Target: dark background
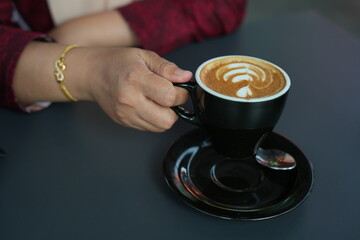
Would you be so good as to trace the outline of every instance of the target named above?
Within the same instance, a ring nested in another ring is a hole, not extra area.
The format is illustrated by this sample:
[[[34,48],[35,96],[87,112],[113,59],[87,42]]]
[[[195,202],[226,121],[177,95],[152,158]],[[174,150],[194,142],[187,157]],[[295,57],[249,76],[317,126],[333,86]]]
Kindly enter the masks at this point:
[[[314,10],[329,19],[341,28],[360,40],[360,0],[248,0],[247,17],[246,15],[245,23],[267,19],[275,16],[286,15],[309,10]]]

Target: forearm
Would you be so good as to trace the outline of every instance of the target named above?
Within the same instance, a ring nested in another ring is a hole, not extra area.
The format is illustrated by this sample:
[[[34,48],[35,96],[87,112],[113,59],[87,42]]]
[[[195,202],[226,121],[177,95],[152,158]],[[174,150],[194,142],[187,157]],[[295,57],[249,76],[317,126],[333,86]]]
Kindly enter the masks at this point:
[[[13,87],[17,101],[21,104],[28,104],[43,101],[69,101],[61,91],[54,77],[54,65],[55,61],[65,49],[65,45],[53,43],[46,43],[33,41],[27,45],[20,57],[16,67],[13,83]],[[90,51],[85,52],[82,48],[76,48],[67,53],[65,60],[66,68],[64,72],[65,77],[64,84],[71,94],[80,100],[91,100],[92,98],[90,91],[91,79],[89,72],[94,73],[96,69],[91,66],[93,60],[88,62]],[[89,71],[92,68],[93,70]]]
[[[49,35],[61,43],[66,44],[78,44],[84,46],[138,46],[138,40],[120,13],[116,11],[107,11],[99,13],[77,18],[66,22],[50,31]]]
[[[66,67],[64,73],[65,77],[63,82],[71,95],[79,100],[95,100],[107,114],[117,123],[138,129],[159,132],[169,129],[177,119],[176,113],[169,107],[182,105],[188,97],[187,91],[172,84],[184,82],[191,80],[192,73],[178,68],[175,64],[168,61],[151,52],[135,48],[108,48],[80,47],[69,50],[64,60]],[[17,100],[23,104],[29,104],[40,101],[69,101],[59,88],[53,74],[55,60],[64,52],[65,45],[54,43],[31,42],[26,46],[19,59],[15,72],[13,86]]]
[[[29,43],[34,40],[43,41],[52,41],[45,34],[33,32],[26,31],[19,29],[6,26],[0,25],[0,106],[4,106],[10,108],[20,110],[25,110],[20,107],[17,103],[13,90],[13,81],[15,73],[16,66],[21,55],[24,49]]]

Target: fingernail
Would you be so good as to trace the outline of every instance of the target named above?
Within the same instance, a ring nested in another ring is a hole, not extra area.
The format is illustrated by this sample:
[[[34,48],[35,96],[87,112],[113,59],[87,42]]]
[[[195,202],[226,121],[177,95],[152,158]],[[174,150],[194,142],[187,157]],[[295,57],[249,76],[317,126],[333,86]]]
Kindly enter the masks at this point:
[[[183,73],[187,71],[179,69],[175,71],[176,76],[177,75],[180,75],[185,74]]]
[[[176,70],[175,73],[175,75],[181,76],[179,75],[184,76],[189,75],[189,76],[193,74],[189,71],[185,70],[178,69],[180,70]]]

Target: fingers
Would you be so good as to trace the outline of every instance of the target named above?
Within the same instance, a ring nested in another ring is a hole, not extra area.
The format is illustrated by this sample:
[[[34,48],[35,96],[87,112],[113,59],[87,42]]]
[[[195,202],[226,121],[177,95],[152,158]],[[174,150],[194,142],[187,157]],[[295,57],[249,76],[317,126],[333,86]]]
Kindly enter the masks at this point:
[[[142,118],[141,116],[137,115],[134,119],[133,121],[129,122],[129,124],[120,123],[123,125],[132,128],[143,131],[158,132],[163,132],[167,130],[166,128],[162,127],[158,127]]]
[[[145,96],[162,106],[168,107],[181,105],[187,101],[189,95],[187,90],[179,87],[175,87],[172,83],[163,78],[151,73],[149,73],[146,80],[147,84],[143,85],[143,89],[142,90]]]
[[[174,111],[170,107],[184,104],[188,98],[188,91],[182,88],[173,86],[174,82],[180,83],[189,81],[192,77],[192,73],[181,69],[174,64],[160,57],[156,54],[152,52],[136,49],[121,49],[122,57],[119,61],[117,54],[114,62],[119,66],[115,68],[109,68],[113,71],[106,71],[108,73],[106,80],[107,85],[101,85],[103,91],[95,95],[99,103],[112,119],[125,126],[141,130],[156,132],[162,132],[172,127],[178,118]]]
[[[174,111],[172,109],[165,107],[163,107],[154,102],[150,100],[149,100],[145,102],[143,110],[139,113],[139,117],[145,122],[146,122],[148,127],[152,129],[150,131],[158,132],[162,132],[171,128],[178,118]],[[150,129],[146,129],[144,130],[148,130]]]
[[[145,54],[144,58],[145,62],[151,71],[156,74],[172,82],[176,83],[180,83],[189,81],[192,77],[192,73],[190,71],[184,70],[180,68],[175,64],[166,60],[166,59],[162,58],[155,53],[154,52],[146,51]]]
[[[125,106],[123,104],[117,113],[116,123],[117,122],[125,126],[134,128],[139,130],[157,132],[162,132],[171,128],[178,118],[174,111],[169,108],[161,106],[149,99],[139,99],[139,103],[136,108],[129,105]]]

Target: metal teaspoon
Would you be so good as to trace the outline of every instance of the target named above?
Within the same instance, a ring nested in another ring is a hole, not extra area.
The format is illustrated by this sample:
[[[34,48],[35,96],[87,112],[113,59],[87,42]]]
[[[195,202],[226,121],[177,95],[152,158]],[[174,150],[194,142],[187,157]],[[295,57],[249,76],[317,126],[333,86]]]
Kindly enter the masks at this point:
[[[264,149],[260,147],[259,147],[256,153],[256,159],[258,163],[269,168],[276,170],[290,170],[295,168],[296,166],[296,162],[294,158],[289,154],[280,150],[276,149]]]

